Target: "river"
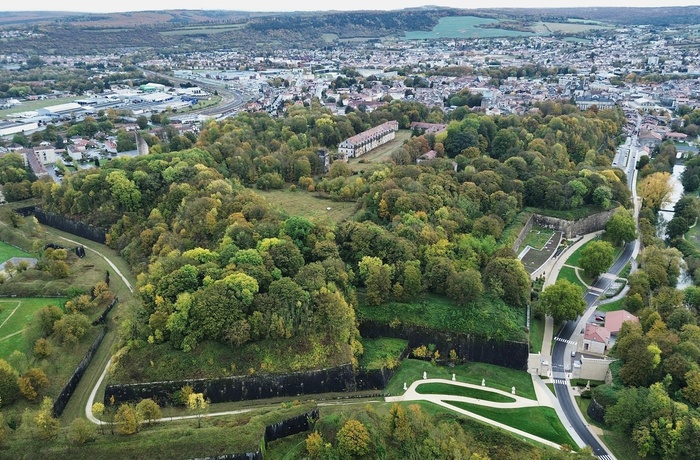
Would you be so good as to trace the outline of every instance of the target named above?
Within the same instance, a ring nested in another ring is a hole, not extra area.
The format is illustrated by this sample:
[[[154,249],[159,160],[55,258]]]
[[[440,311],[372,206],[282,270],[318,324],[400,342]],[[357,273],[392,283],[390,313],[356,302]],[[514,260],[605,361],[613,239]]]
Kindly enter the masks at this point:
[[[672,174],[670,179],[671,191],[668,202],[664,207],[665,210],[659,211],[659,224],[657,228],[657,237],[666,238],[666,224],[673,218],[674,214],[672,210],[683,195],[683,187],[680,178],[686,166],[677,164],[673,168]],[[692,280],[682,263],[681,272],[677,283],[676,288],[681,290],[692,285]]]

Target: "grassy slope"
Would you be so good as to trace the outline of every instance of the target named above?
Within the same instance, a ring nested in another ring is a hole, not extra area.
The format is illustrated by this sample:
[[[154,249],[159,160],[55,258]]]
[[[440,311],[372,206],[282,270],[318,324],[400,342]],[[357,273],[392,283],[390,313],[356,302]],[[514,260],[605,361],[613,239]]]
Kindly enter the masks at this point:
[[[363,346],[363,353],[359,361],[359,367],[366,369],[379,369],[383,367],[393,368],[399,365],[398,358],[406,347],[408,342],[407,340],[392,338],[387,338],[367,339],[363,338],[361,341]]]
[[[445,330],[463,333],[471,333],[485,337],[503,340],[526,341],[526,336],[523,330],[525,323],[525,315],[523,311],[506,305],[500,300],[495,300],[484,297],[475,303],[462,307],[456,305],[448,299],[437,295],[425,294],[410,303],[391,302],[378,306],[366,306],[362,301],[362,295],[359,296],[361,305],[358,310],[358,319],[363,320],[370,320],[387,323],[397,319],[406,324],[425,326],[440,330]]]
[[[356,202],[334,202],[327,199],[322,199],[311,193],[298,189],[293,192],[286,190],[273,190],[267,191],[255,190],[256,193],[266,198],[266,200],[274,206],[277,206],[290,215],[297,215],[312,219],[331,222],[340,222],[350,218],[356,211]],[[328,210],[329,206],[332,210]]]
[[[425,361],[406,359],[400,365],[386,389],[385,392],[391,395],[398,395],[403,394],[403,382],[409,383],[422,378],[423,372],[427,373],[428,378],[436,378],[451,379],[453,372],[458,381],[480,385],[484,378],[487,386],[509,392],[514,385],[517,395],[531,399],[536,399],[535,393],[530,374],[524,371],[520,371],[482,363],[472,362],[452,367],[437,366]]]
[[[531,353],[538,353],[541,351],[543,340],[544,334],[545,322],[544,318],[538,318],[533,316],[531,320],[530,339],[530,347]]]
[[[561,445],[566,444],[570,446],[575,446],[575,443],[561,423],[554,409],[547,407],[517,408],[515,409],[498,409],[459,402],[450,401],[449,404],[523,431],[530,433],[534,435]]]
[[[513,398],[497,393],[489,391],[455,385],[444,383],[427,383],[416,386],[416,392],[420,394],[426,394],[447,395],[460,396],[484,400],[494,402],[501,402],[505,403],[512,402],[516,402]]]
[[[23,251],[1,241],[0,242],[0,264],[8,260],[13,257],[31,257],[31,255]]]
[[[50,305],[60,305],[63,299],[39,298],[2,298],[0,302],[0,340],[0,358],[7,359],[12,352],[16,350],[26,354],[30,354],[32,348],[32,344],[28,343],[22,331],[26,328],[32,320],[36,312],[45,306]]]

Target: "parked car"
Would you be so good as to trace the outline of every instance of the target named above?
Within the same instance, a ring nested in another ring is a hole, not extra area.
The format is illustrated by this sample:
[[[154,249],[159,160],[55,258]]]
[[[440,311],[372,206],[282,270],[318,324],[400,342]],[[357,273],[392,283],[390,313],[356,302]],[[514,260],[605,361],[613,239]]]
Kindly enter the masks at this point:
[[[596,315],[595,318],[596,321],[604,321],[605,319],[605,317],[601,315]]]

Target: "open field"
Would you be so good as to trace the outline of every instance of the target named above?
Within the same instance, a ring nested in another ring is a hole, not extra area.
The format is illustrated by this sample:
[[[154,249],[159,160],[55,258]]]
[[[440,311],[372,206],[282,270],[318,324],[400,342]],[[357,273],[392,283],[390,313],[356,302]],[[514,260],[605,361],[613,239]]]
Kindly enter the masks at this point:
[[[499,409],[454,401],[450,401],[449,404],[474,413],[498,422],[526,432],[561,445],[566,444],[572,447],[577,446],[562,424],[553,408],[547,407],[537,407],[506,409]]]
[[[22,250],[1,241],[0,242],[0,265],[13,257],[31,257],[31,255]]]
[[[302,216],[312,220],[316,219],[322,221],[337,223],[350,218],[356,211],[356,202],[335,202],[328,199],[319,198],[315,194],[298,189],[293,192],[288,189],[285,190],[272,190],[268,191],[256,190],[254,191],[264,197],[272,206],[277,206],[288,214]]]
[[[49,305],[61,305],[64,299],[38,298],[0,298],[0,358],[7,359],[12,352],[16,350],[26,354],[31,351],[31,344],[27,343],[26,339],[22,332],[28,326],[36,312],[43,307]]]
[[[366,169],[372,164],[390,162],[392,153],[400,148],[406,140],[410,139],[412,132],[409,130],[399,130],[394,139],[357,158],[349,158],[348,165],[352,171],[358,171]]]
[[[486,296],[465,307],[459,307],[447,298],[429,294],[424,294],[409,303],[391,302],[376,306],[365,306],[364,301],[364,292],[357,292],[360,305],[358,309],[358,320],[371,320],[387,324],[397,319],[404,324],[423,326],[439,330],[447,330],[460,333],[468,333],[499,340],[527,341],[527,337],[523,330],[525,323],[525,315],[522,309],[512,308],[498,299],[493,299]]]
[[[515,385],[517,394],[522,397],[532,399],[536,398],[531,376],[527,372],[515,370],[483,363],[474,362],[448,367],[430,364],[430,362],[412,359],[404,359],[384,391],[390,395],[403,395],[403,382],[409,384],[422,378],[423,372],[427,373],[427,378],[438,378],[451,379],[454,372],[457,381],[481,385],[483,378],[487,386],[509,392]]]
[[[619,300],[609,303],[601,305],[598,306],[596,310],[600,312],[606,312],[615,311],[623,309],[623,303],[624,299],[619,299]]]
[[[420,394],[428,394],[447,395],[467,397],[484,400],[486,401],[506,403],[515,402],[515,399],[501,394],[490,391],[466,387],[444,383],[427,383],[425,384],[421,384],[416,387],[416,392]]]
[[[485,18],[470,16],[456,16],[454,17],[444,17],[440,19],[438,24],[430,31],[409,31],[405,33],[405,38],[410,40],[417,39],[456,38],[477,38],[500,37],[515,37],[530,36],[535,35],[531,32],[525,32],[493,28],[483,28],[478,26],[497,23],[498,19]]]
[[[586,32],[593,30],[602,30],[611,29],[612,26],[588,24],[572,22],[538,22],[533,24],[533,28],[538,35],[547,35],[555,33],[572,34]]]
[[[8,115],[30,111],[35,111],[41,108],[72,102],[83,97],[80,96],[75,96],[63,98],[49,99],[30,101],[24,101],[20,104],[12,108],[0,110],[0,118],[7,118]]]

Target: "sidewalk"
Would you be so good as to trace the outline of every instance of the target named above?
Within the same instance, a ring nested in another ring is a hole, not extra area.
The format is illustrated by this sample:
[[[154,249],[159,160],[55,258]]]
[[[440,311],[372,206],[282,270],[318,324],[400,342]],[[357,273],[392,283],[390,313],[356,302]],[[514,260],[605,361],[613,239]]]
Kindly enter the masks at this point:
[[[559,273],[570,255],[586,243],[602,234],[603,231],[596,232],[584,235],[579,241],[565,249],[557,258],[553,257],[545,264],[546,268],[544,270],[545,277],[544,288],[555,283]],[[551,362],[551,345],[553,338],[553,332],[554,326],[552,317],[548,316],[545,321],[545,327],[541,355]]]
[[[533,384],[537,399],[533,400],[509,393],[498,389],[461,382],[442,379],[425,379],[414,381],[408,388],[403,395],[385,398],[385,402],[418,401],[428,401],[447,409],[516,434],[524,438],[528,438],[559,450],[561,445],[479,415],[449,404],[450,401],[459,402],[504,409],[513,409],[527,407],[552,407],[560,415],[561,408],[557,409],[558,403],[546,386],[538,376],[539,384],[535,380],[533,375]],[[443,383],[491,392],[509,397],[515,400],[514,402],[500,403],[488,401],[467,397],[449,395],[421,394],[416,392],[416,387],[424,383]],[[565,427],[575,441],[581,445],[580,440],[576,434],[571,432],[570,427]]]

